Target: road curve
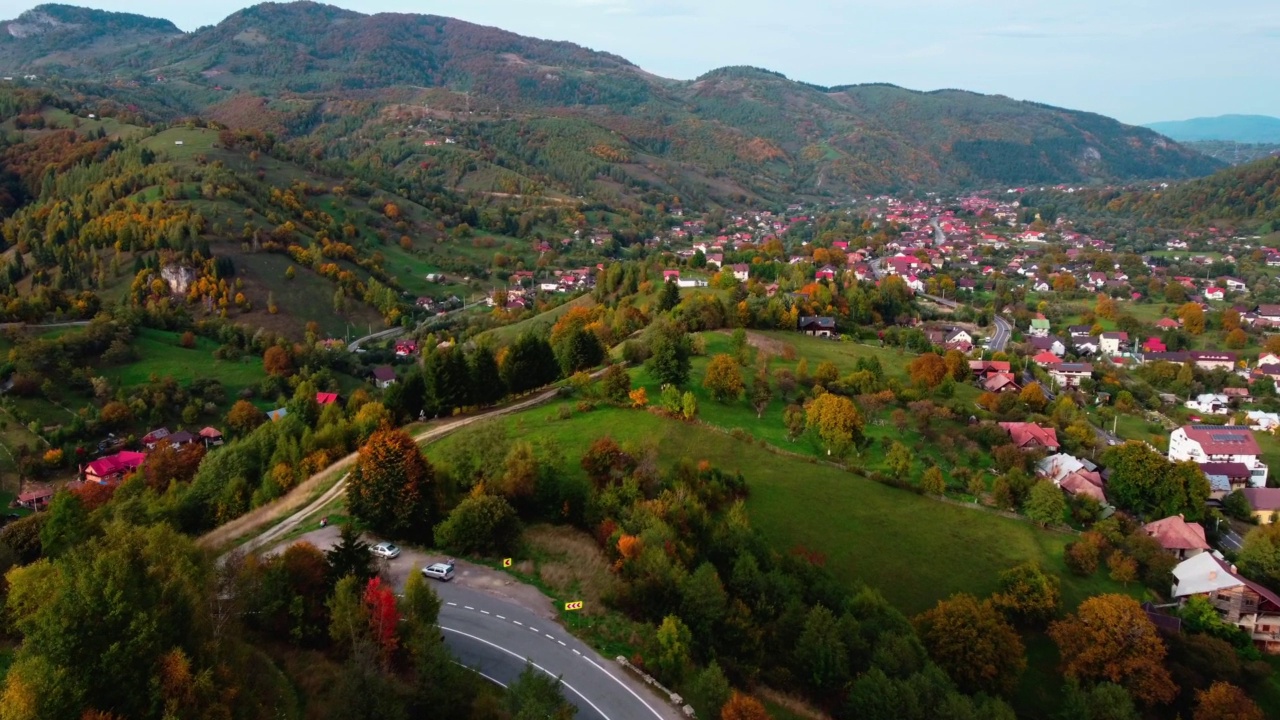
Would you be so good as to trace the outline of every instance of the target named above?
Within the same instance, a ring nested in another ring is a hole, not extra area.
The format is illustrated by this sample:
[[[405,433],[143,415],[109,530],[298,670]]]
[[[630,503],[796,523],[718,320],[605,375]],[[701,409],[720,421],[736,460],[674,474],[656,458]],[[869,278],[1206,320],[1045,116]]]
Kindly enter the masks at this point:
[[[447,645],[458,661],[498,684],[508,685],[515,681],[530,661],[536,670],[563,680],[565,698],[574,703],[582,720],[680,720],[681,716],[672,705],[655,695],[653,691],[565,630],[559,623],[551,599],[497,571],[458,561],[455,579],[450,582],[429,581],[442,602],[438,622]],[[383,561],[379,573],[401,592],[410,574],[444,557],[406,546],[397,558]],[[308,533],[295,541],[307,541],[324,551],[339,542],[338,528],[330,527]],[[268,552],[281,552],[289,543],[279,543]]]
[[[1003,318],[999,313],[993,314],[993,320],[996,327],[996,331],[991,341],[989,348],[992,352],[999,352],[1004,351],[1011,337],[1012,331],[1012,327],[1008,321]]]

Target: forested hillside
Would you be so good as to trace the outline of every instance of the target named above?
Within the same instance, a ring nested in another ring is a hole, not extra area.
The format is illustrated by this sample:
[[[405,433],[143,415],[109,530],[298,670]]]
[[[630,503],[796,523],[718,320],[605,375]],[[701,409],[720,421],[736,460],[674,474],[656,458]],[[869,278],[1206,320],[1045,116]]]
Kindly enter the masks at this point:
[[[153,34],[151,42],[102,44],[103,28],[119,20],[59,6],[46,6],[19,17],[20,27],[35,26],[43,16],[83,18],[75,30],[9,37],[0,43],[0,66],[73,85],[75,92],[134,106],[158,121],[199,114],[234,127],[270,131],[317,154],[379,165],[396,174],[468,191],[580,195],[604,201],[642,202],[653,191],[694,203],[726,204],[900,189],[1194,177],[1220,168],[1219,162],[1170,142],[1156,133],[1099,116],[961,91],[916,92],[886,85],[814,86],[755,68],[723,68],[686,83],[658,78],[617,56],[436,16],[397,14],[366,15],[311,2],[259,5],[235,13],[218,25],[169,38],[160,26],[131,21]]]
[[[43,322],[91,319],[105,303],[120,302],[162,316],[227,319],[301,337],[305,329],[321,335],[341,335],[344,328],[402,324],[421,311],[414,298],[469,294],[470,286],[424,280],[426,274],[446,272],[455,277],[488,276],[495,252],[511,265],[533,261],[531,244],[503,234],[530,236],[541,227],[557,227],[568,218],[560,208],[522,209],[499,200],[472,206],[449,194],[399,186],[372,168],[295,163],[270,135],[193,121],[174,126],[155,125],[110,104],[94,105],[95,113],[66,99],[34,90],[0,90],[0,322]]]
[[[1259,228],[1263,232],[1273,232],[1280,224],[1280,157],[1273,157],[1223,171],[1208,177],[1158,191],[1104,192],[1083,195],[1086,205],[1091,210],[1134,216],[1147,220],[1175,221],[1202,224],[1229,221]]]

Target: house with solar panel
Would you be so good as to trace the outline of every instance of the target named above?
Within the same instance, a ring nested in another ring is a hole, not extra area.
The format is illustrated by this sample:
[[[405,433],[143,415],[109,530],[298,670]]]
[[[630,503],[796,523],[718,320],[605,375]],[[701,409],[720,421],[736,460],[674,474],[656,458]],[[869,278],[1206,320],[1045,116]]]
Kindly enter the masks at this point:
[[[1188,425],[1173,431],[1169,439],[1168,459],[1175,462],[1189,460],[1201,465],[1212,463],[1237,463],[1244,466],[1249,472],[1249,487],[1265,487],[1269,468],[1261,461],[1261,451],[1251,430],[1244,426]]]

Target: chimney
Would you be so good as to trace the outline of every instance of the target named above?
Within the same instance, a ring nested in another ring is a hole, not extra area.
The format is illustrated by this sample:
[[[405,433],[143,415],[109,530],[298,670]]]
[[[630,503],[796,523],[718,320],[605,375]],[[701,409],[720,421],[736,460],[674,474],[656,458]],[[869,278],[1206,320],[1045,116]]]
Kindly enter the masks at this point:
[[[1230,572],[1233,574],[1237,573],[1237,566],[1233,563],[1230,567]]]
[[[1217,577],[1217,572],[1215,571],[1210,571],[1208,576],[1210,580],[1215,580]]]

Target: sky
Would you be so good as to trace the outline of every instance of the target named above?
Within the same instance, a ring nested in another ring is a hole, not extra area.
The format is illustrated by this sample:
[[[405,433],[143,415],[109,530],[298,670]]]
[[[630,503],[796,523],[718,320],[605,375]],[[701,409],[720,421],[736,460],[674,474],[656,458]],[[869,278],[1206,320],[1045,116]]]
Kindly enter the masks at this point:
[[[692,79],[714,68],[746,64],[781,72],[791,78],[821,85],[887,82],[918,90],[958,88],[1105,114],[1132,124],[1232,113],[1280,115],[1280,1],[1265,0],[794,0],[332,0],[331,4],[363,12],[415,12],[449,16],[536,37],[568,41],[624,57],[650,72],[674,79]],[[175,3],[170,0],[61,0],[69,3],[167,18],[186,31],[213,24],[250,1]],[[0,18],[10,18],[40,3],[34,0],[0,0]]]

